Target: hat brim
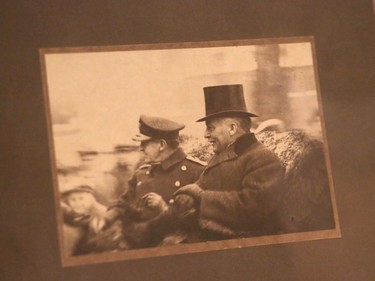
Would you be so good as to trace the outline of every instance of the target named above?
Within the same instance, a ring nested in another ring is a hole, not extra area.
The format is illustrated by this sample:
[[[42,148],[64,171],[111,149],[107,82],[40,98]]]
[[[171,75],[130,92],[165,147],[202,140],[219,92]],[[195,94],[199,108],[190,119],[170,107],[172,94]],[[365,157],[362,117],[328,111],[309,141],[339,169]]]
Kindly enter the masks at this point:
[[[152,137],[142,134],[137,134],[131,139],[134,141],[140,142],[150,140],[152,139]]]
[[[85,193],[94,194],[94,191],[93,190],[78,188],[74,188],[72,189],[63,191],[60,193],[62,197],[65,197],[71,195],[69,194],[78,193]]]
[[[246,111],[230,110],[228,111],[223,111],[208,115],[200,119],[196,120],[196,122],[201,122],[211,118],[227,116],[233,116],[252,117],[258,117],[258,115]]]

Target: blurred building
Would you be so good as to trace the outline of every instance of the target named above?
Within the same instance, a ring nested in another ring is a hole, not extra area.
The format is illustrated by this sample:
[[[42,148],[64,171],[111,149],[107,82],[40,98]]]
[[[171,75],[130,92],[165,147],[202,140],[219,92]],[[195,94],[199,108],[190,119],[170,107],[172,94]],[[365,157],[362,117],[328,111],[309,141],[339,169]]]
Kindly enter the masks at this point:
[[[295,44],[267,45],[256,45],[254,51],[254,59],[256,63],[256,68],[245,71],[224,73],[195,77],[202,85],[203,82],[207,86],[225,84],[243,84],[244,88],[246,102],[250,111],[259,115],[259,117],[253,119],[254,128],[264,121],[271,119],[278,119],[283,121],[286,129],[301,129],[317,136],[321,136],[321,128],[316,88],[314,68],[312,62],[312,55],[309,47],[304,42],[304,50],[297,49]]]

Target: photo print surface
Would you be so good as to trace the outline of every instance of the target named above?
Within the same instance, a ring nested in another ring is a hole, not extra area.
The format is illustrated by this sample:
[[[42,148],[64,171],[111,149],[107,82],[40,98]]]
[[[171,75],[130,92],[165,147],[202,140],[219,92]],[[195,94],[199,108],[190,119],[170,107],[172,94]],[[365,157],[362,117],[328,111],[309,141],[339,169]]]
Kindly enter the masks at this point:
[[[313,38],[291,38],[166,44],[46,49],[40,50],[44,84],[56,207],[56,214],[62,264],[67,266],[235,248],[341,237],[330,168],[328,144],[326,140]]]

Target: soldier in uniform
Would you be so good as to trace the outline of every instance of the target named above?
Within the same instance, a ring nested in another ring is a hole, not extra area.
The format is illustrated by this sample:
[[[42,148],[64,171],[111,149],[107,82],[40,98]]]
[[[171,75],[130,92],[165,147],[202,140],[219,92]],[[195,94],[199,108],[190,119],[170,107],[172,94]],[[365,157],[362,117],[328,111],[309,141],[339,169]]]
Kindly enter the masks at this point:
[[[205,239],[212,240],[228,239],[232,237],[257,236],[277,233],[279,231],[278,208],[281,200],[284,175],[284,170],[278,157],[257,140],[254,134],[250,132],[251,118],[257,116],[247,111],[243,93],[242,85],[222,85],[204,88],[206,108],[206,116],[197,121],[206,121],[205,137],[211,143],[215,154],[196,183],[182,187],[177,191],[176,195],[184,194],[193,197],[197,205],[199,224]]]
[[[129,181],[129,191],[123,194],[117,204],[110,207],[105,216],[104,221],[98,222],[94,230],[98,231],[109,225],[119,218],[127,218],[134,213],[134,208],[131,210],[130,206],[135,202],[137,210],[141,210],[143,213],[137,215],[137,219],[143,222],[148,220],[147,213],[149,212],[157,214],[168,210],[170,205],[175,205],[174,198],[174,193],[181,187],[197,181],[204,168],[204,164],[200,161],[186,155],[184,151],[179,146],[179,132],[186,126],[165,118],[141,115],[139,121],[139,133],[132,139],[140,143],[140,150],[145,154],[146,158],[145,163],[139,167]],[[125,228],[133,224],[128,220],[123,223]],[[130,230],[125,230],[125,235],[131,235],[136,239],[135,235],[129,234]],[[154,227],[165,227],[159,224]],[[138,224],[135,233],[139,229]],[[141,246],[141,242],[137,242]]]
[[[191,157],[187,156],[183,150],[179,146],[179,132],[186,126],[167,119],[142,115],[139,120],[139,127],[140,133],[132,139],[140,142],[140,150],[146,155],[147,159],[145,164],[141,165],[129,182],[132,187],[136,189],[136,194],[139,199],[149,193],[153,192],[159,194],[167,203],[171,200],[175,191],[180,187],[196,181],[199,177],[204,168],[203,163]]]

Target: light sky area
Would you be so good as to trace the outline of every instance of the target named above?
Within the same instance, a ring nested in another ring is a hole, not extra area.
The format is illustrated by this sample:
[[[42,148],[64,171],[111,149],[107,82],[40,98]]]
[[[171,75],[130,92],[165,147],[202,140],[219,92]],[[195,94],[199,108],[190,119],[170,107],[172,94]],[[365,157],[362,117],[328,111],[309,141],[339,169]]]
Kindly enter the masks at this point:
[[[57,159],[67,158],[78,150],[87,149],[102,151],[111,151],[114,145],[131,143],[131,138],[138,130],[138,121],[140,114],[145,114],[169,118],[185,124],[186,128],[182,133],[199,137],[204,136],[204,123],[194,122],[205,115],[203,87],[224,84],[244,84],[244,73],[255,70],[257,66],[254,56],[255,46],[238,46],[236,47],[222,47],[152,50],[73,53],[45,54],[48,95],[53,121],[53,136]],[[310,43],[297,43],[295,44],[281,44],[280,66],[295,66],[312,65],[311,48]]]

